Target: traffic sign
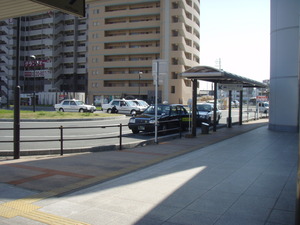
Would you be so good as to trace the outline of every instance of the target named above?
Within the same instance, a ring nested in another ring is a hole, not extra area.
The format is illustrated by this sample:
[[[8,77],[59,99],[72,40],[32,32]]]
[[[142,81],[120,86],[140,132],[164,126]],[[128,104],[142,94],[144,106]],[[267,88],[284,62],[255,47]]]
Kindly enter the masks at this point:
[[[239,91],[243,90],[243,84],[218,84],[218,90],[228,91],[230,90],[234,90]]]

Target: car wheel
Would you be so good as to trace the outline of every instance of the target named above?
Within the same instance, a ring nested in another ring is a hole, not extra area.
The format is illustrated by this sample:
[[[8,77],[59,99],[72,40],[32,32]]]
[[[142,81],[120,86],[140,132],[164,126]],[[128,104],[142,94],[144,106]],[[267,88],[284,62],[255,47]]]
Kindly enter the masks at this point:
[[[137,114],[136,110],[132,110],[130,114],[133,116],[135,116]]]
[[[220,116],[219,116],[216,122],[217,126],[218,125],[220,120]]]
[[[82,113],[85,111],[81,108],[80,110],[79,108],[79,112]]]
[[[132,129],[132,133],[134,134],[138,134],[139,132],[139,130],[137,129]]]
[[[60,112],[64,112],[64,109],[62,108],[59,109]]]
[[[107,113],[111,113],[111,109],[107,109]]]
[[[210,117],[207,122],[210,126],[212,123],[212,121]]]

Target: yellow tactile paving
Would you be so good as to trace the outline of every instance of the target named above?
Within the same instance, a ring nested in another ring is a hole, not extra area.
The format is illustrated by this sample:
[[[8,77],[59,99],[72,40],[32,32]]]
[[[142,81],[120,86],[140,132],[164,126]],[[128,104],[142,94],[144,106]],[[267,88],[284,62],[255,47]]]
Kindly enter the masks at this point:
[[[32,211],[32,212],[24,214],[23,216],[30,219],[48,224],[55,225],[87,225],[89,224],[85,223],[70,219],[58,216],[53,215],[51,214],[38,211]]]
[[[0,216],[7,218],[11,218],[16,216],[21,215],[24,213],[30,212],[36,210],[40,208],[41,207],[30,204],[23,203],[20,201],[11,201],[13,202],[8,202],[0,205]]]

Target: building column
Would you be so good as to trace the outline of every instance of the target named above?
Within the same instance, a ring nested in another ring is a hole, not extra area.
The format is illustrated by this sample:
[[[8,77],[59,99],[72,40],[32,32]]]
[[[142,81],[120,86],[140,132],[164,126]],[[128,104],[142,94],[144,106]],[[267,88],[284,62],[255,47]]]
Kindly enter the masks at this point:
[[[299,128],[299,117],[298,119],[299,101],[299,24],[300,4],[299,0],[271,0],[271,50],[270,85],[270,104],[269,125],[269,129],[277,131],[297,132]]]

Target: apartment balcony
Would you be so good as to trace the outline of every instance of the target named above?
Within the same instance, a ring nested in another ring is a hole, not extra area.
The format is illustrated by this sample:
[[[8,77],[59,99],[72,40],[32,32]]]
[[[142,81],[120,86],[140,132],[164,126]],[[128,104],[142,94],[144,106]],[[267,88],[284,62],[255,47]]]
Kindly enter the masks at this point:
[[[135,41],[141,41],[156,40],[160,40],[160,34],[156,34],[156,33],[154,34],[149,34],[131,35],[115,36],[111,36],[103,37],[103,41],[106,43],[118,42]]]
[[[118,17],[122,17],[144,15],[151,15],[155,14],[159,15],[160,13],[160,8],[149,8],[145,9],[136,9],[132,10],[126,9],[128,10],[117,11],[105,12],[103,13],[103,17],[109,18]]]
[[[2,67],[2,69],[6,76],[11,76],[16,73],[15,72],[13,69],[11,69],[7,68],[7,66],[3,66],[5,67]],[[9,65],[12,66],[12,64]]]
[[[53,57],[54,55],[52,49],[46,49],[48,50],[43,50],[43,54],[47,57]]]
[[[63,16],[64,20],[74,20],[75,16],[68,14],[64,14]]]
[[[75,27],[75,25],[73,24],[69,25],[64,25],[64,31],[74,31]]]
[[[179,36],[183,36],[191,40],[193,40],[197,37],[196,36],[186,30],[185,24],[181,22],[177,23],[173,23],[171,26],[171,29],[173,30],[177,30],[182,34]]]
[[[61,68],[57,70],[53,75],[53,79],[57,79],[62,73],[63,75],[63,70]]]
[[[133,53],[136,54],[140,54],[151,53],[156,54],[160,53],[160,47],[142,47],[138,48],[123,48],[109,49],[105,49],[101,52],[105,55],[129,55]]]
[[[44,73],[44,79],[49,80],[51,80],[53,78],[52,73],[51,69],[50,71],[49,69],[48,72]]]
[[[59,25],[59,26],[55,28],[54,33],[57,34],[63,31],[64,30],[64,26],[63,25]]]
[[[184,65],[171,65],[170,68],[170,72],[175,71],[178,73],[184,72],[186,70]]]
[[[1,35],[0,38],[0,40],[4,42],[8,45],[14,45],[15,42],[14,39],[11,38],[5,35]]]
[[[78,36],[77,40],[80,41],[87,41],[87,35],[82,35]]]
[[[74,52],[74,46],[66,46],[68,47],[63,47],[63,52],[67,53],[70,52],[70,53]]]
[[[77,74],[87,74],[87,69],[85,68],[78,68],[77,70]]]
[[[114,24],[107,24],[103,26],[103,29],[106,30],[123,30],[124,28],[129,29],[136,29],[136,27],[147,28],[160,27],[160,21],[154,20],[153,21],[149,21],[133,22],[118,23]]]
[[[78,52],[87,52],[87,47],[85,46],[78,46],[77,51]]]
[[[74,57],[64,57],[62,63],[74,63]]]
[[[127,67],[141,67],[146,66],[144,67],[149,67],[149,65],[152,65],[152,60],[147,60],[143,61],[121,61],[107,62],[103,62],[103,67],[110,68]]]
[[[63,70],[63,74],[74,74],[74,69],[72,68],[64,68]]]
[[[41,24],[41,23],[45,24],[49,24],[53,23],[54,19],[52,18],[45,18],[43,19],[39,19],[31,21],[27,21],[27,26],[36,26]]]
[[[0,49],[6,53],[4,54],[11,56],[16,55],[16,50],[7,48],[5,45],[0,45]]]
[[[83,64],[87,63],[87,61],[86,57],[78,57],[77,59],[77,63],[79,63]]]
[[[10,59],[5,56],[1,56],[1,60],[5,62],[6,66],[4,68],[8,69],[7,68],[7,66],[14,66],[15,62],[14,60]]]
[[[82,31],[83,30],[87,30],[87,24],[81,24],[79,25],[78,26],[78,30]]]
[[[7,33],[5,34],[10,34],[12,30],[12,28],[5,26],[0,26],[0,31]]]

